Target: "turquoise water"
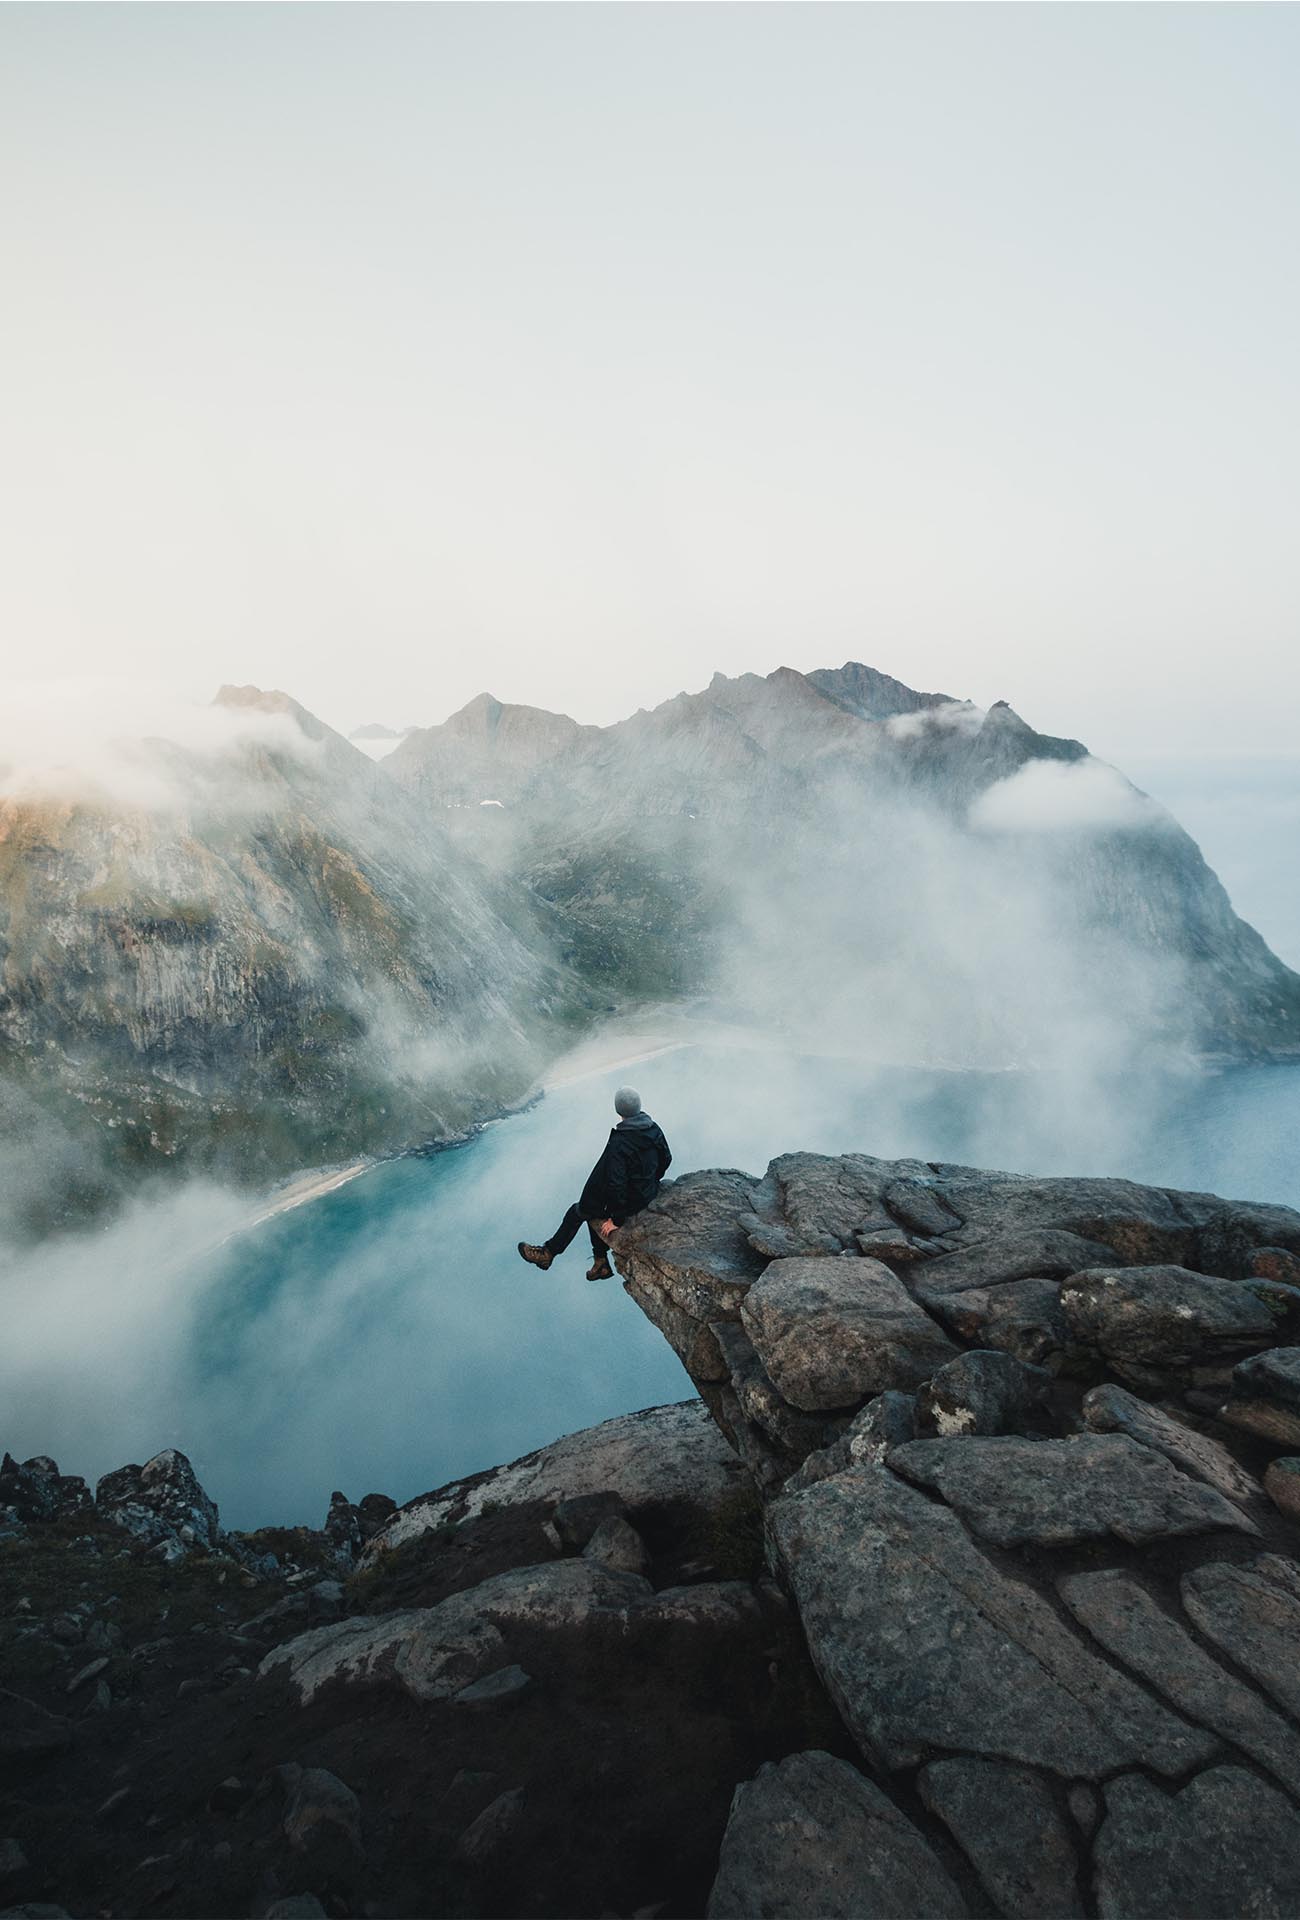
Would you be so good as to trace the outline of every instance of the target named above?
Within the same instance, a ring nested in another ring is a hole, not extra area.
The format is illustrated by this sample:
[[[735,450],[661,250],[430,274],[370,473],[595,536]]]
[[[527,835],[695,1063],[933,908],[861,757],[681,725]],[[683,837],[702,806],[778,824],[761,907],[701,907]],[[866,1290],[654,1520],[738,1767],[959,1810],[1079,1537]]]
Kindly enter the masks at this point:
[[[856,1150],[1048,1172],[1099,1172],[1300,1204],[1300,1066],[1246,1067],[1208,1075],[1104,1083],[1009,1074],[928,1073],[757,1049],[691,1047],[570,1085],[455,1151],[383,1164],[340,1189],[235,1237],[194,1276],[196,1302],[170,1385],[179,1433],[231,1525],[322,1519],[331,1489],[389,1492],[399,1500],[617,1413],[689,1394],[691,1386],[672,1353],[615,1282],[591,1285],[583,1278],[590,1253],[581,1240],[544,1276],[517,1259],[515,1241],[550,1233],[602,1145],[614,1086],[631,1076],[673,1143],[676,1168],[734,1164],[759,1174],[770,1156],[797,1146],[825,1152]]]

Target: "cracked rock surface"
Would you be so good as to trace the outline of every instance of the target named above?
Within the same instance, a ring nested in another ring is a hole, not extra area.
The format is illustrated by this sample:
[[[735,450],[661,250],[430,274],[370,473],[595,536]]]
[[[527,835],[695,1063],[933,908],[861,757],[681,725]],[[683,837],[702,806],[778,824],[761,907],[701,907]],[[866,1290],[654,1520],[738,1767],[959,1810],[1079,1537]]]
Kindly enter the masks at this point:
[[[762,1496],[769,1565],[793,1603],[818,1672],[852,1742],[852,1762],[799,1752],[737,1787],[709,1913],[910,1915],[923,1910],[1135,1920],[1282,1920],[1300,1910],[1300,1534],[1290,1493],[1300,1446],[1300,1213],[1106,1179],[1037,1179],[935,1163],[792,1153],[757,1175],[697,1175],[671,1185],[620,1234],[615,1256],[626,1287],[673,1344]],[[919,1894],[924,1862],[947,1877]],[[692,1247],[692,1266],[676,1271],[672,1249]]]

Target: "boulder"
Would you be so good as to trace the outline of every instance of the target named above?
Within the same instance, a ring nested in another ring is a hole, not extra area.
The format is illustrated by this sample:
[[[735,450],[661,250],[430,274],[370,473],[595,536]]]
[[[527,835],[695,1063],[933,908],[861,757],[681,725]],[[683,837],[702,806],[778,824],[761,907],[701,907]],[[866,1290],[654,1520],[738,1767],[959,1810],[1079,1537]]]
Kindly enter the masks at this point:
[[[512,1664],[487,1675],[456,1693],[452,1699],[457,1707],[472,1709],[488,1709],[517,1703],[532,1685],[532,1678],[520,1665]]]
[[[913,1262],[942,1253],[946,1250],[944,1243],[910,1234],[896,1226],[859,1229],[854,1236],[859,1253],[877,1259],[892,1267],[910,1266]]]
[[[1078,1859],[1075,1835],[1058,1810],[1056,1799],[1041,1776],[1026,1769],[983,1759],[951,1759],[934,1762],[922,1770],[917,1783],[924,1805],[945,1824],[974,1867],[997,1912],[1009,1920],[1083,1920],[1084,1910],[1077,1887]]]
[[[709,1321],[735,1318],[747,1284],[762,1270],[763,1257],[753,1250],[739,1220],[752,1207],[753,1177],[733,1169],[688,1174],[664,1185],[658,1198],[620,1230],[613,1258],[627,1291],[664,1333],[695,1380],[723,1378],[715,1346],[707,1330]]]
[[[1224,1210],[1225,1203],[1210,1195],[1167,1191],[1124,1180],[1090,1177],[1033,1177],[993,1173],[988,1170],[937,1166],[934,1171],[945,1198],[965,1216],[963,1232],[972,1242],[996,1233],[1042,1230],[1067,1232],[1109,1249],[1104,1258],[1133,1264],[1185,1259],[1196,1248],[1198,1233]],[[1078,1266],[1098,1264],[1089,1259]]]
[[[1061,1229],[1043,1228],[1031,1230],[1003,1231],[926,1263],[917,1274],[916,1295],[925,1305],[935,1307],[952,1296],[975,1289],[985,1289],[1026,1278],[1065,1277],[1113,1256],[1109,1247]]]
[[[1243,1360],[1233,1369],[1229,1398],[1218,1417],[1284,1450],[1300,1447],[1300,1347],[1276,1347]]]
[[[620,1493],[607,1489],[599,1492],[580,1494],[558,1502],[552,1513],[551,1520],[562,1546],[572,1552],[582,1552],[602,1524],[607,1520],[626,1518],[626,1507]]]
[[[1287,1713],[1300,1720],[1300,1671],[1295,1658],[1300,1639],[1300,1575],[1294,1563],[1269,1553],[1244,1564],[1210,1563],[1187,1572],[1181,1580],[1182,1601],[1193,1623],[1239,1667],[1258,1681]]]
[[[1215,1740],[1188,1725],[1093,1652],[1031,1587],[1002,1573],[972,1542],[956,1516],[880,1467],[853,1467],[797,1494],[777,1498],[768,1509],[769,1536],[775,1560],[796,1602],[814,1661],[840,1714],[865,1753],[887,1769],[909,1767],[944,1753],[981,1755],[1049,1769],[1067,1779],[1096,1779],[1132,1764],[1174,1776],[1211,1757]],[[954,1441],[937,1446],[997,1444]]]
[[[843,1250],[837,1237],[824,1233],[814,1233],[806,1238],[798,1234],[782,1221],[765,1219],[755,1212],[742,1212],[736,1220],[745,1235],[751,1249],[765,1260],[794,1257],[815,1257],[819,1255],[837,1255]]]
[[[802,1245],[829,1242],[844,1250],[854,1248],[856,1232],[863,1227],[889,1224],[891,1216],[884,1206],[884,1190],[891,1180],[913,1176],[928,1178],[930,1169],[922,1162],[892,1162],[857,1153],[833,1157],[795,1151],[773,1159],[754,1197],[758,1212],[782,1220]]]
[[[1289,1920],[1300,1908],[1300,1816],[1285,1795],[1241,1767],[1223,1765],[1204,1772],[1172,1796],[1138,1775],[1128,1775],[1106,1784],[1106,1814],[1095,1844],[1095,1888],[1099,1920],[1224,1920],[1224,1916],[1250,1915],[1253,1920]]]
[[[398,1510],[398,1503],[388,1494],[373,1492],[363,1496],[356,1509],[363,1540],[367,1541],[380,1531]]]
[[[542,1500],[551,1504],[593,1494],[616,1497],[634,1520],[638,1510],[676,1504],[708,1510],[721,1505],[746,1478],[744,1468],[700,1400],[693,1399],[616,1418],[559,1440],[512,1463],[420,1496],[400,1509],[366,1545],[363,1562],[369,1564],[382,1549],[394,1548],[449,1521],[476,1518],[488,1505],[498,1507]]]
[[[1255,1294],[1241,1284],[1172,1266],[1120,1268],[1110,1266],[1075,1273],[1060,1292],[1060,1305],[1078,1341],[1094,1349],[1119,1376],[1137,1385],[1157,1385],[1170,1374],[1196,1373],[1188,1384],[1209,1384],[1208,1375],[1216,1373],[1226,1382],[1232,1367],[1243,1355],[1269,1345],[1276,1337],[1274,1316]]]
[[[891,1216],[914,1233],[935,1239],[952,1234],[963,1225],[963,1217],[944,1196],[931,1177],[921,1178],[914,1176],[889,1181],[883,1189],[882,1199]]]
[[[921,1429],[944,1436],[966,1433],[986,1435],[1019,1432],[1044,1403],[1051,1389],[1051,1376],[1041,1368],[1028,1366],[1004,1351],[977,1349],[963,1353],[940,1367],[916,1395],[916,1417]]]
[[[1110,1383],[1091,1389],[1083,1398],[1082,1415],[1089,1428],[1097,1432],[1119,1432],[1165,1455],[1181,1471],[1205,1482],[1257,1519],[1263,1507],[1256,1482],[1219,1441],[1192,1428],[1161,1409]]]
[[[1253,1758],[1292,1793],[1300,1796],[1300,1740],[1294,1727],[1265,1700],[1211,1657],[1134,1576],[1119,1568],[1063,1577],[1057,1585],[1068,1607],[1098,1642],[1190,1718],[1216,1732]]]
[[[91,1501],[86,1482],[79,1476],[60,1474],[56,1464],[49,1456],[35,1456],[21,1463],[6,1452],[0,1462],[0,1508],[12,1514],[14,1521],[30,1524],[68,1517],[90,1507]]]
[[[601,1615],[622,1626],[630,1610],[651,1595],[649,1583],[635,1575],[614,1572],[579,1558],[510,1571],[448,1598],[431,1608],[349,1618],[314,1629],[273,1649],[260,1663],[259,1676],[284,1674],[300,1702],[307,1703],[327,1684],[391,1683],[423,1702],[448,1699],[479,1678],[506,1665],[506,1632],[517,1624],[544,1631],[586,1626]]]
[[[1260,1247],[1253,1250],[1246,1262],[1246,1275],[1281,1284],[1291,1288],[1300,1289],[1300,1255],[1283,1249],[1270,1247]]]
[[[916,1437],[917,1421],[917,1396],[890,1389],[874,1398],[851,1420],[844,1437],[847,1459],[854,1464],[880,1464],[886,1459],[893,1448],[907,1443]]]
[[[891,1452],[889,1465],[915,1484],[937,1491],[979,1536],[1005,1548],[1025,1545],[1062,1546],[1110,1536],[1134,1545],[1160,1539],[1223,1529],[1253,1533],[1258,1530],[1240,1508],[1203,1483],[1180,1472],[1168,1459],[1121,1434],[1087,1434],[1050,1441],[1008,1436],[920,1439]]]
[[[1197,1265],[1205,1270],[1235,1278],[1251,1272],[1255,1254],[1260,1251],[1300,1253],[1300,1214],[1287,1207],[1263,1204],[1219,1201],[1212,1196],[1195,1196],[1212,1201],[1211,1211],[1196,1235]]]
[[[930,1297],[930,1310],[952,1334],[983,1347],[1004,1350],[1027,1364],[1042,1365],[1058,1372],[1075,1364],[1086,1355],[1060,1306],[1060,1280],[1045,1278],[1029,1278]]]
[[[1286,1456],[1272,1460],[1265,1472],[1263,1483],[1265,1492],[1278,1510],[1292,1520],[1300,1521],[1300,1457]]]
[[[329,1508],[323,1527],[324,1533],[345,1566],[352,1564],[360,1551],[363,1543],[359,1516],[356,1509],[341,1491],[335,1490],[331,1495]]]
[[[953,1343],[915,1303],[897,1277],[879,1262],[861,1258],[781,1260],[773,1263],[749,1289],[741,1310],[743,1324],[769,1377],[787,1403],[805,1412],[851,1407],[887,1388],[912,1388],[955,1354]]]
[[[955,1920],[969,1911],[958,1890],[926,1839],[896,1806],[855,1768],[825,1753],[811,1750],[762,1766],[754,1779],[737,1786],[722,1843],[718,1871],[707,1905],[708,1920],[754,1920],[754,1916],[815,1916],[818,1920]]]
[[[583,1550],[584,1558],[596,1564],[616,1571],[641,1575],[647,1574],[650,1566],[650,1556],[641,1535],[623,1518],[611,1515],[600,1523]]]
[[[520,1787],[501,1794],[484,1809],[461,1836],[457,1849],[461,1858],[471,1864],[479,1864],[500,1851],[520,1824],[526,1807],[526,1792]]]
[[[335,1835],[340,1836],[348,1849],[359,1853],[361,1849],[361,1809],[356,1794],[333,1773],[321,1768],[302,1768],[295,1765],[279,1770],[289,1798],[283,1821],[283,1830],[295,1850],[304,1851]]]
[[[100,1514],[148,1544],[161,1544],[173,1538],[184,1548],[200,1547],[210,1551],[221,1539],[218,1510],[200,1484],[187,1457],[176,1449],[166,1449],[141,1466],[129,1465],[102,1477],[96,1486],[96,1505]]]
[[[710,1327],[728,1370],[731,1386],[743,1418],[759,1429],[764,1440],[798,1461],[827,1442],[827,1422],[822,1415],[802,1412],[790,1405],[770,1378],[743,1324],[715,1322]]]

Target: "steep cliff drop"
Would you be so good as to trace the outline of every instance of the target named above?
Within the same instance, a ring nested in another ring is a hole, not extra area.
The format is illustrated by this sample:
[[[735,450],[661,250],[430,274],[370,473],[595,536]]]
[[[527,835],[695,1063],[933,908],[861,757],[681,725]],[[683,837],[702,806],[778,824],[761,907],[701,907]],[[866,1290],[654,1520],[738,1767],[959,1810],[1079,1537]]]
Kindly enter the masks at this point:
[[[0,1468],[0,1867],[6,1900],[64,1913],[713,1916],[1100,1915],[1102,1920],[1286,1919],[1300,1904],[1300,1213],[1110,1180],[1038,1180],[931,1163],[786,1154],[759,1178],[732,1170],[685,1175],[627,1228],[615,1253],[626,1287],[682,1355],[704,1399],[630,1415],[407,1503],[335,1496],[323,1526],[228,1535],[185,1458],[172,1450],[86,1486],[44,1457]]]

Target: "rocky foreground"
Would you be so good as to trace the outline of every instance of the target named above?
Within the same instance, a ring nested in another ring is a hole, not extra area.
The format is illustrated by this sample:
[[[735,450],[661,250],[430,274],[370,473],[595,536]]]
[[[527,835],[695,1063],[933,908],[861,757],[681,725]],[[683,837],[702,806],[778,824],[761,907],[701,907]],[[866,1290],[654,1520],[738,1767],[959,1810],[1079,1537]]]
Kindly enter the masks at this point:
[[[616,1257],[627,1289],[682,1355],[703,1400],[632,1415],[407,1504],[335,1497],[323,1528],[231,1536],[180,1454],[121,1470],[91,1491],[44,1459],[3,1463],[0,1487],[0,1897],[22,1914],[824,1916],[866,1920],[966,1915],[1285,1919],[1300,1910],[1300,1213],[1101,1180],[1034,1180],[925,1163],[786,1155],[760,1179],[731,1170],[686,1175],[622,1233]]]
[[[760,1914],[953,1914],[1159,1916],[1293,1915],[1300,1907],[1300,1534],[1300,1214],[1116,1181],[1024,1178],[941,1165],[793,1154],[774,1161],[763,1180],[727,1170],[685,1176],[619,1238],[625,1287],[670,1340],[764,1495],[769,1565],[797,1609],[813,1661],[856,1748],[851,1761],[805,1750],[737,1786],[708,1910],[715,1919]]]

